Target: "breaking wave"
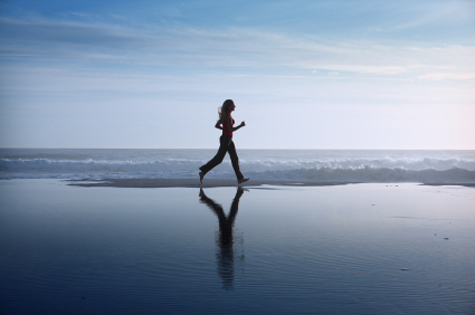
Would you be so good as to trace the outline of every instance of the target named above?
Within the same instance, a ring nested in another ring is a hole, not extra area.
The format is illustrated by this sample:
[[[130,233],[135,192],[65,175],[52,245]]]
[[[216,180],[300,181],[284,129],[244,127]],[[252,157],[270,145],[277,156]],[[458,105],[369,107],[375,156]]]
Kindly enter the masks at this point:
[[[475,151],[429,151],[425,152],[407,151],[337,151],[243,150],[240,163],[242,171],[249,177],[259,180],[279,180],[333,182],[412,182],[435,183],[475,183]],[[40,178],[73,179],[138,178],[196,178],[198,170],[215,152],[211,150],[35,150],[24,150],[2,149],[0,157],[0,179],[35,179]],[[206,176],[210,178],[234,178],[229,160],[227,159]]]

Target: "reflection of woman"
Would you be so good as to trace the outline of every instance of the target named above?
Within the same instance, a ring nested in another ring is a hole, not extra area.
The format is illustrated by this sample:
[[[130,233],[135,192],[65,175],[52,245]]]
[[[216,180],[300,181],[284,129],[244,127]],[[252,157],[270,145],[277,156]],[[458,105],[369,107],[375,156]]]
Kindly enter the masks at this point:
[[[230,113],[236,109],[233,100],[229,99],[224,102],[219,111],[219,119],[215,126],[218,129],[222,129],[222,135],[220,138],[220,146],[216,155],[206,164],[200,167],[201,172],[199,174],[201,184],[206,173],[222,162],[226,153],[229,153],[233,167],[239,184],[245,182],[250,179],[244,177],[240,171],[238,158],[234,144],[232,140],[233,132],[245,126],[244,120],[238,127],[234,127],[235,122]]]
[[[208,206],[216,215],[219,221],[219,243],[218,266],[218,273],[222,280],[224,289],[231,290],[233,286],[234,276],[234,262],[233,239],[233,227],[237,214],[239,201],[244,191],[239,187],[231,206],[230,213],[226,216],[221,205],[218,204],[211,199],[207,197],[202,189],[200,191],[200,201]]]

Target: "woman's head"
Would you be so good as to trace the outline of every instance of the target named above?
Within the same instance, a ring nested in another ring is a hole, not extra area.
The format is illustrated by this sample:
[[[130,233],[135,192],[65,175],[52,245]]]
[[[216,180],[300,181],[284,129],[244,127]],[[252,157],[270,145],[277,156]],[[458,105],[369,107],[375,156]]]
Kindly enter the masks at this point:
[[[221,112],[223,112],[227,114],[230,114],[233,109],[234,111],[235,106],[234,101],[230,99],[226,99],[221,107]]]
[[[223,114],[230,115],[230,113],[234,110],[235,106],[234,101],[230,99],[226,99],[228,100],[225,100],[222,106],[221,106],[218,111],[221,119]]]

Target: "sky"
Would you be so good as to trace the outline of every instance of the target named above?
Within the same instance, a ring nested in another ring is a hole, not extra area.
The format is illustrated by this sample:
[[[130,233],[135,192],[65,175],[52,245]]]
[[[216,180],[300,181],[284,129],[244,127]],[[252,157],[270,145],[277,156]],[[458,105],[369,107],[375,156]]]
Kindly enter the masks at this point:
[[[234,141],[238,149],[475,149],[475,0],[420,0],[416,1],[346,0],[227,1],[223,0],[168,1],[152,0],[80,0],[0,0],[0,148],[218,148],[220,131],[215,128],[218,107],[228,98],[235,100],[236,110],[233,115],[237,123],[246,121],[246,127],[235,132]]]

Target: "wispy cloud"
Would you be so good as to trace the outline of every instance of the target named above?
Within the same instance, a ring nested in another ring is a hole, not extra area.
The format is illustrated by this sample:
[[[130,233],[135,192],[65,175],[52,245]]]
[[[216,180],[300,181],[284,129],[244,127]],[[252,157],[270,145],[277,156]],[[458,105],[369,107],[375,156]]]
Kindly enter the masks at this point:
[[[402,21],[395,26],[396,29],[409,29],[422,26],[432,26],[437,25],[445,27],[449,24],[468,22],[473,24],[473,19],[475,12],[475,2],[468,0],[459,0],[455,1],[444,1],[434,2],[429,5],[426,3],[414,3],[409,7],[405,7],[413,13],[404,21]]]
[[[37,58],[53,57],[121,64],[178,67],[190,67],[239,68],[245,72],[268,68],[284,68],[296,71],[308,70],[309,72],[317,70],[342,73],[349,75],[407,76],[420,79],[455,79],[466,80],[475,78],[475,66],[474,62],[475,46],[441,46],[425,45],[417,46],[413,43],[392,41],[382,44],[366,40],[325,39],[315,36],[288,34],[264,31],[248,28],[230,28],[218,31],[193,28],[170,29],[155,27],[140,29],[101,23],[83,23],[42,19],[20,20],[1,18],[0,49],[1,57],[5,60],[21,59],[23,62]]]

